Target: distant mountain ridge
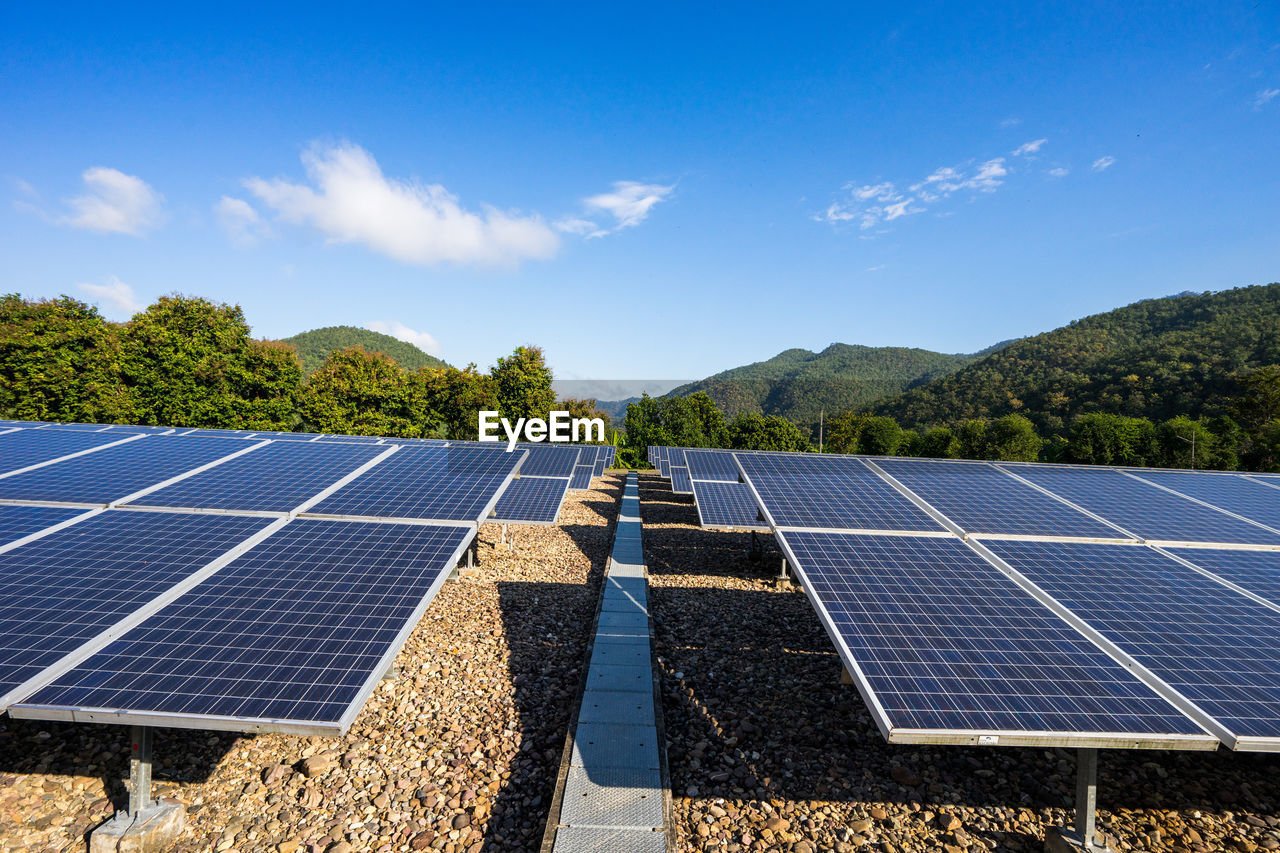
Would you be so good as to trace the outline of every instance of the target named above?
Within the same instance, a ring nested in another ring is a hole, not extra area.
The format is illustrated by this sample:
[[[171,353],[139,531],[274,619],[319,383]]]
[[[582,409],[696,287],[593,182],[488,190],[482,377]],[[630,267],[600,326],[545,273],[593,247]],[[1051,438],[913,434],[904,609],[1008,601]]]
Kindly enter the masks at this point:
[[[298,352],[306,373],[310,374],[321,365],[330,352],[353,346],[363,346],[366,350],[382,352],[394,359],[402,368],[412,371],[425,367],[444,367],[446,363],[411,344],[385,334],[353,326],[333,326],[306,331],[284,339],[283,343],[292,345]]]
[[[1239,389],[1236,378],[1257,367],[1280,364],[1280,283],[1213,292],[1189,293],[1141,301],[1111,311],[1085,317],[1060,328],[1017,341],[957,371],[878,402],[871,411],[895,417],[904,426],[951,424],[967,418],[990,418],[1019,412],[1044,432],[1061,432],[1079,414],[1098,412],[1162,420],[1179,415],[1194,417],[1227,414]]]
[[[678,397],[704,390],[730,417],[742,412],[782,415],[801,424],[817,424],[821,411],[829,414],[851,409],[862,410],[876,402],[954,372],[1009,343],[1005,341],[976,354],[945,354],[917,348],[877,347],[834,343],[818,353],[803,349],[788,349],[765,361],[734,368],[672,390],[666,397]]]

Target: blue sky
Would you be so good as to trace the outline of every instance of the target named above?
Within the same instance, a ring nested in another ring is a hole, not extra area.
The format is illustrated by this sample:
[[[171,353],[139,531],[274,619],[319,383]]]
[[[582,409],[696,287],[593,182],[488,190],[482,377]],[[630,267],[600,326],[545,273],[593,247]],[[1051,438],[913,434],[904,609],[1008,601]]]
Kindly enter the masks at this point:
[[[560,378],[694,378],[796,347],[819,349],[834,341],[967,352],[1146,297],[1280,281],[1280,14],[1274,1],[1215,5],[1066,4],[1059,8],[923,4],[905,10],[844,5],[590,6],[377,9],[265,8],[224,3],[206,10],[6,5],[0,9],[0,271],[0,291],[47,297],[65,292],[98,303],[112,319],[174,290],[242,305],[258,336],[277,337],[328,324],[372,325],[420,343],[452,363],[486,365],[523,342],[543,345]]]

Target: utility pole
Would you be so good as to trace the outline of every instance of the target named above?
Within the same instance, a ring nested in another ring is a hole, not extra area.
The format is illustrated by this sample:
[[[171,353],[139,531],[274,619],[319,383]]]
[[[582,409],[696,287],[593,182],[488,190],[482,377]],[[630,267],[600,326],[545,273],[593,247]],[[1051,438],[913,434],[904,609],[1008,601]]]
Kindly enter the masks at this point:
[[[822,453],[823,451],[823,437],[824,415],[824,409],[820,409],[820,438],[819,445],[820,443],[819,452]]]
[[[1191,469],[1195,470],[1195,447],[1196,431],[1194,427],[1193,427],[1190,439],[1180,435],[1176,435],[1179,439],[1189,443],[1191,447],[1190,464]]]

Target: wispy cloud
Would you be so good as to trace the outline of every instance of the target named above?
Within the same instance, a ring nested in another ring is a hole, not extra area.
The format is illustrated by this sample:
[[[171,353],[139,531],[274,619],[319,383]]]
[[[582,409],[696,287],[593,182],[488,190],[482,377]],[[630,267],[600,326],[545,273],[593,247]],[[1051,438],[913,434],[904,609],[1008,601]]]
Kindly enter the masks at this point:
[[[1278,96],[1280,96],[1280,88],[1271,88],[1260,90],[1256,95],[1254,101],[1254,109],[1260,109]]]
[[[525,260],[551,258],[559,249],[559,238],[541,217],[485,206],[479,214],[462,208],[458,199],[441,185],[386,178],[372,155],[356,144],[346,143],[335,145],[314,145],[301,156],[311,185],[255,177],[245,181],[245,186],[284,222],[310,226],[334,243],[357,243],[401,262],[426,266],[446,263],[512,267]]]
[[[214,212],[219,225],[235,245],[245,247],[254,245],[271,234],[270,226],[247,201],[239,198],[224,196],[214,206]]]
[[[1008,117],[1000,122],[1000,126],[1003,128],[1013,127],[1021,124],[1022,120],[1018,117]]]
[[[1094,172],[1102,172],[1114,164],[1117,158],[1111,155],[1105,155],[1095,160],[1091,167]]]
[[[1065,167],[1056,167],[1049,169],[1047,173],[1051,176],[1060,178],[1068,175],[1070,170]]]
[[[1027,142],[1021,145],[1012,152],[1012,156],[1017,157],[1024,156],[1038,152],[1041,147],[1048,141],[1045,137],[1039,139]]]
[[[613,184],[611,191],[583,199],[583,216],[563,218],[554,224],[561,231],[591,238],[601,237],[641,224],[648,216],[653,207],[670,196],[675,189],[674,185],[649,184],[632,181],[618,181]]]
[[[114,276],[109,276],[106,284],[79,283],[75,286],[88,297],[90,301],[98,305],[105,315],[113,319],[125,320],[144,309],[145,305],[138,300],[131,286]]]
[[[855,222],[864,231],[912,214],[922,213],[958,193],[989,194],[1001,187],[1013,170],[1008,159],[1002,156],[980,162],[972,161],[953,166],[939,167],[924,178],[901,189],[894,183],[886,181],[862,185],[852,182],[841,188],[845,194],[832,202],[826,210],[813,216],[814,220],[833,224]],[[1039,139],[1023,144],[1011,154],[1015,158],[1020,158],[1039,150],[1047,140]]]
[[[58,224],[104,233],[119,233],[140,236],[161,223],[163,197],[139,177],[106,167],[92,167],[81,174],[87,193],[65,200],[70,212],[56,220]]]
[[[397,339],[411,344],[431,355],[438,355],[441,349],[438,341],[427,332],[415,330],[398,321],[372,321],[365,324],[365,329],[389,335]]]

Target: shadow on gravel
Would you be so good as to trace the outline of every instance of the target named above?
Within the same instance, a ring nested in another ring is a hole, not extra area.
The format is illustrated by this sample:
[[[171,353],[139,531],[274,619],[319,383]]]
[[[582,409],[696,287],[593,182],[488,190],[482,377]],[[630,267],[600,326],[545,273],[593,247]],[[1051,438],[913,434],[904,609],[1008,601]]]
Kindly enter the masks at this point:
[[[45,777],[41,791],[44,799],[26,807],[28,826],[41,830],[71,814],[77,821],[65,827],[69,838],[87,838],[87,833],[111,815],[114,809],[127,807],[128,796],[126,785],[130,770],[130,731],[127,726],[78,724],[16,719],[0,716],[0,790],[20,790],[19,777],[30,775]],[[158,728],[154,730],[153,782],[157,796],[166,795],[179,784],[206,782],[239,738],[253,735]],[[101,787],[84,783],[85,777],[101,779]],[[80,790],[81,802],[76,803],[75,791]]]

